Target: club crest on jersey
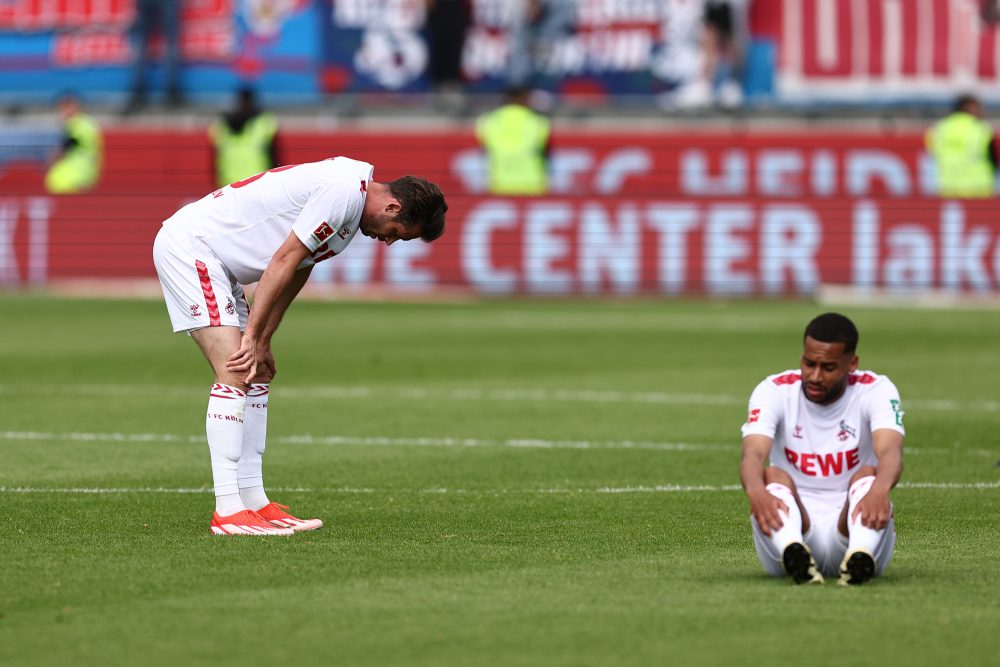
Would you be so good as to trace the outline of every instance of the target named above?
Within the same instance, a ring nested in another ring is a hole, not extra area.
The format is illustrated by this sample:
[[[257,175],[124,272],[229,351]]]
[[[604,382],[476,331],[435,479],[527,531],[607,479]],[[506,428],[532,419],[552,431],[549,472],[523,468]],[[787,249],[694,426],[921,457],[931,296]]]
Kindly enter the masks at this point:
[[[226,313],[230,315],[234,315],[236,311],[235,304],[231,297],[227,297],[227,303],[225,309]]]
[[[191,317],[199,317],[202,315],[200,311],[200,307],[197,303],[189,306],[190,314]]]
[[[856,431],[843,420],[839,424],[839,431],[837,435],[838,440],[843,441],[856,437]]]

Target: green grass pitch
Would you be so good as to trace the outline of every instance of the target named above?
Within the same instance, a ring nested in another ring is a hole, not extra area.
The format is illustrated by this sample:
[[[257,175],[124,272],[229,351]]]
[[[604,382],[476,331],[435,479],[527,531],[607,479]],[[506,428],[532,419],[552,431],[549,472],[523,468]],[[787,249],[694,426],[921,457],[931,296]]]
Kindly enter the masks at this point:
[[[859,324],[861,367],[890,375],[902,391],[908,432],[903,483],[894,493],[898,528],[897,554],[885,576],[862,588],[800,587],[764,576],[753,552],[745,497],[738,487],[739,429],[750,389],[767,374],[797,366],[803,325],[825,308],[802,302],[502,300],[467,303],[295,303],[275,340],[279,374],[272,391],[265,475],[272,498],[328,522],[323,530],[290,538],[212,538],[207,527],[213,506],[208,452],[202,436],[210,370],[188,338],[169,333],[165,308],[157,301],[72,300],[5,294],[0,306],[0,665],[503,665],[996,665],[1000,651],[1000,396],[1000,312],[843,308]]]

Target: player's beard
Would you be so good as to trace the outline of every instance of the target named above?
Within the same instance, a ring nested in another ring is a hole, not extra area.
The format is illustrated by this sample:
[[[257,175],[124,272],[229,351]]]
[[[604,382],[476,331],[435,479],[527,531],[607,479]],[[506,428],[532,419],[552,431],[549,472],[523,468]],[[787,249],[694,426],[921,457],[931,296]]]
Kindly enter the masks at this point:
[[[807,400],[816,404],[825,405],[834,402],[842,396],[846,387],[848,380],[846,374],[840,381],[831,387],[819,398],[812,398],[806,391],[807,383],[803,382],[802,387],[802,392]]]

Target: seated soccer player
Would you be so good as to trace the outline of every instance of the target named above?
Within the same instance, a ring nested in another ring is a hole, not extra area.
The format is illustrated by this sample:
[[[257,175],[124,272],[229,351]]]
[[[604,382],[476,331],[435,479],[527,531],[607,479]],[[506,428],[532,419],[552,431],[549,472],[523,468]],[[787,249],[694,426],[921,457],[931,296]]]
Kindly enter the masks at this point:
[[[856,351],[859,335],[855,325],[844,315],[829,312],[813,319],[806,328],[799,370],[788,370],[765,378],[750,396],[748,417],[742,428],[743,439],[740,478],[749,499],[754,542],[758,556],[766,572],[776,577],[789,576],[796,583],[823,583],[825,577],[839,575],[841,585],[861,584],[882,573],[892,558],[895,541],[893,508],[889,495],[902,473],[903,417],[899,393],[888,377],[869,371],[859,371]]]

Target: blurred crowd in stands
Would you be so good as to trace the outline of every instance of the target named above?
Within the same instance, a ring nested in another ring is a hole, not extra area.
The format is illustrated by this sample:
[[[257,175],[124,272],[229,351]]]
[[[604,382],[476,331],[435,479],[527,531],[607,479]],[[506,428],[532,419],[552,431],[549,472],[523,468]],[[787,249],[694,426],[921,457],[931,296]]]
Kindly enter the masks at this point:
[[[381,93],[401,112],[442,114],[470,121],[490,162],[495,192],[543,192],[551,135],[549,116],[560,113],[568,100],[615,113],[639,99],[649,115],[730,113],[755,107],[827,114],[845,104],[906,112],[922,107],[929,130],[925,147],[940,165],[959,163],[962,150],[976,155],[976,193],[997,169],[989,111],[1000,106],[1000,68],[1000,0],[928,0],[921,5],[882,0],[867,3],[767,0],[300,0],[283,3],[246,3],[223,8],[181,0],[128,0],[103,15],[62,11],[63,5],[16,0],[0,10],[0,101],[12,111],[33,98],[58,114],[60,129],[49,134],[45,157],[52,192],[85,190],[98,180],[102,149],[96,117],[124,122],[150,113],[169,118],[179,112],[205,118],[218,183],[229,182],[234,163],[243,162],[262,168],[276,164],[278,116],[298,109],[333,110],[341,99],[358,98],[356,113],[371,114]],[[38,158],[39,133],[0,139],[0,163],[13,158]],[[43,63],[16,52],[25,33],[49,40],[49,54]]]
[[[286,2],[198,3],[188,0],[131,0],[71,9],[70,4],[12,0],[0,7],[0,102],[9,109],[53,104],[55,91],[75,90],[91,108],[115,108],[124,115],[222,106],[239,86],[252,85],[270,104],[288,109],[328,106],[344,96],[402,93],[415,108],[430,99],[432,110],[469,115],[485,99],[496,101],[510,89],[529,89],[533,105],[547,111],[568,100],[614,109],[637,103],[652,111],[731,110],[756,106],[803,107],[814,113],[839,104],[937,106],[936,114],[959,93],[1000,83],[998,0],[926,0],[920,3],[878,0],[862,3],[834,0],[534,0],[292,0]]]

